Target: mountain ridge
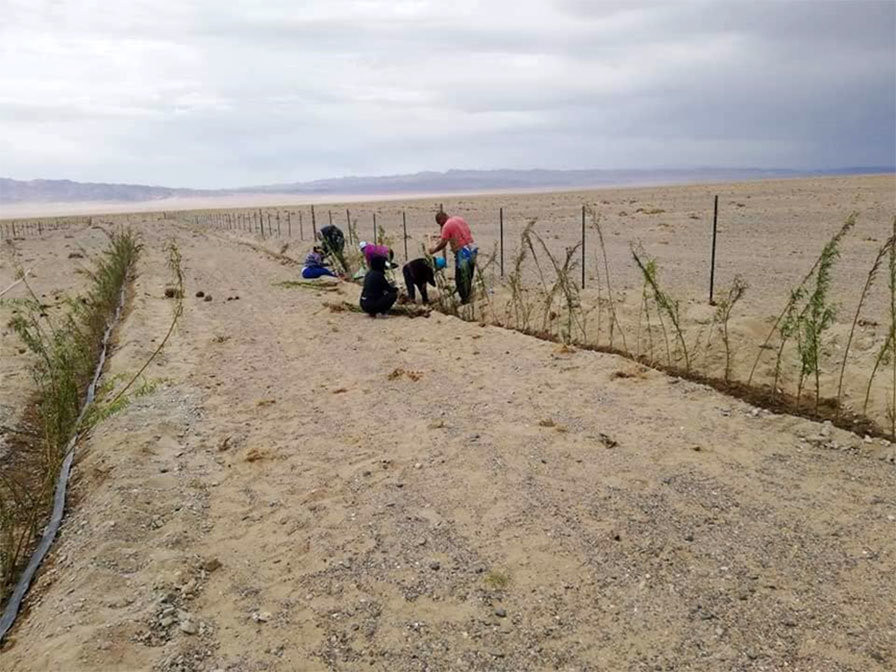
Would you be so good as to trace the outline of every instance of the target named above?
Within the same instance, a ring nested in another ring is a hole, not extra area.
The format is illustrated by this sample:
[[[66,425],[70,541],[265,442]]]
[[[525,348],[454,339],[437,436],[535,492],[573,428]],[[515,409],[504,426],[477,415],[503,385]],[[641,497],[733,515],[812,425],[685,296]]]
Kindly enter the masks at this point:
[[[122,183],[80,182],[64,179],[15,180],[10,178],[0,178],[0,204],[109,201],[116,202],[134,202],[160,200],[177,197],[202,197],[253,194],[332,195],[371,195],[551,188],[555,189],[733,181],[795,177],[889,173],[896,171],[896,167],[847,167],[830,169],[698,168],[650,169],[578,169],[574,170],[532,169],[501,169],[487,170],[457,169],[377,176],[347,176],[314,180],[220,189],[198,189]]]

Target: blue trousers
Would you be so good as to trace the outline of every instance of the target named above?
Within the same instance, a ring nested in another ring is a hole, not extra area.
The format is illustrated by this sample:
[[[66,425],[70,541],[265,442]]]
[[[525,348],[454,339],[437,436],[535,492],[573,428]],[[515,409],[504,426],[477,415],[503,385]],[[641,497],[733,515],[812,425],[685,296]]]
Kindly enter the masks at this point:
[[[330,269],[323,267],[304,267],[302,271],[302,277],[305,279],[315,279],[324,276],[337,277]]]

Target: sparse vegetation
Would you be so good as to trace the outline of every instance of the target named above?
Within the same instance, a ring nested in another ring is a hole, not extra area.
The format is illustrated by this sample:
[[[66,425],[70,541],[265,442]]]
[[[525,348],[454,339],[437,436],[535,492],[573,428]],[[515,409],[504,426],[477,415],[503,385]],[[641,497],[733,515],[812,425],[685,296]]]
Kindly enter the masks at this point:
[[[486,587],[491,590],[505,590],[510,584],[510,577],[507,573],[497,569],[493,569],[486,573],[483,578],[483,582]]]
[[[65,301],[65,314],[51,318],[45,311],[39,298],[23,277],[29,297],[19,302],[10,326],[35,357],[32,372],[37,391],[31,415],[35,433],[24,440],[7,458],[0,481],[0,594],[5,596],[23,560],[39,533],[49,509],[57,474],[68,444],[82,420],[82,408],[85,391],[94,378],[94,369],[109,323],[123,300],[126,279],[140,252],[141,245],[134,233],[127,229],[109,233],[109,245],[87,273],[91,281],[90,289],[80,299],[70,298]]]

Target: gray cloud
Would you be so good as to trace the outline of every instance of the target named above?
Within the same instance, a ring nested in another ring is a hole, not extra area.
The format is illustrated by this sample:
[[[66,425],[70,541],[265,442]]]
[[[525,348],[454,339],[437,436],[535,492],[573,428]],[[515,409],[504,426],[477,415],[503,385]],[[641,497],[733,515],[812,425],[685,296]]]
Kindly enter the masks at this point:
[[[0,175],[19,178],[54,177],[100,181],[126,181],[200,187],[231,186],[366,173],[378,174],[455,167],[615,168],[706,165],[784,167],[822,167],[896,164],[896,4],[889,2],[593,2],[582,0],[458,0],[453,3],[417,0],[237,1],[223,6],[210,0],[109,3],[98,13],[90,0],[0,1]]]

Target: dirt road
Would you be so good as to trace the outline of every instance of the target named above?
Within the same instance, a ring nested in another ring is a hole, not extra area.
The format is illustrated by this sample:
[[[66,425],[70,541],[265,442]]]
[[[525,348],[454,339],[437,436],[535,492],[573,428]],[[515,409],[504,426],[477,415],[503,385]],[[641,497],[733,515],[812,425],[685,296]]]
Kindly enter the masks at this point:
[[[322,302],[357,299],[355,285],[319,292],[273,285],[296,276],[298,270],[234,242],[164,224],[142,230],[146,245],[132,303],[107,375],[133,373],[164,336],[171,312],[162,244],[176,235],[187,268],[187,310],[174,338],[147,375],[156,389],[104,423],[80,446],[70,516],[0,664],[4,670],[776,670],[889,670],[896,666],[896,468],[889,460],[895,449],[799,419],[769,415],[691,383],[640,370],[626,360],[590,352],[568,352],[521,335],[445,317],[373,320],[351,312],[330,312]],[[212,295],[211,302],[193,296],[198,289]]]

